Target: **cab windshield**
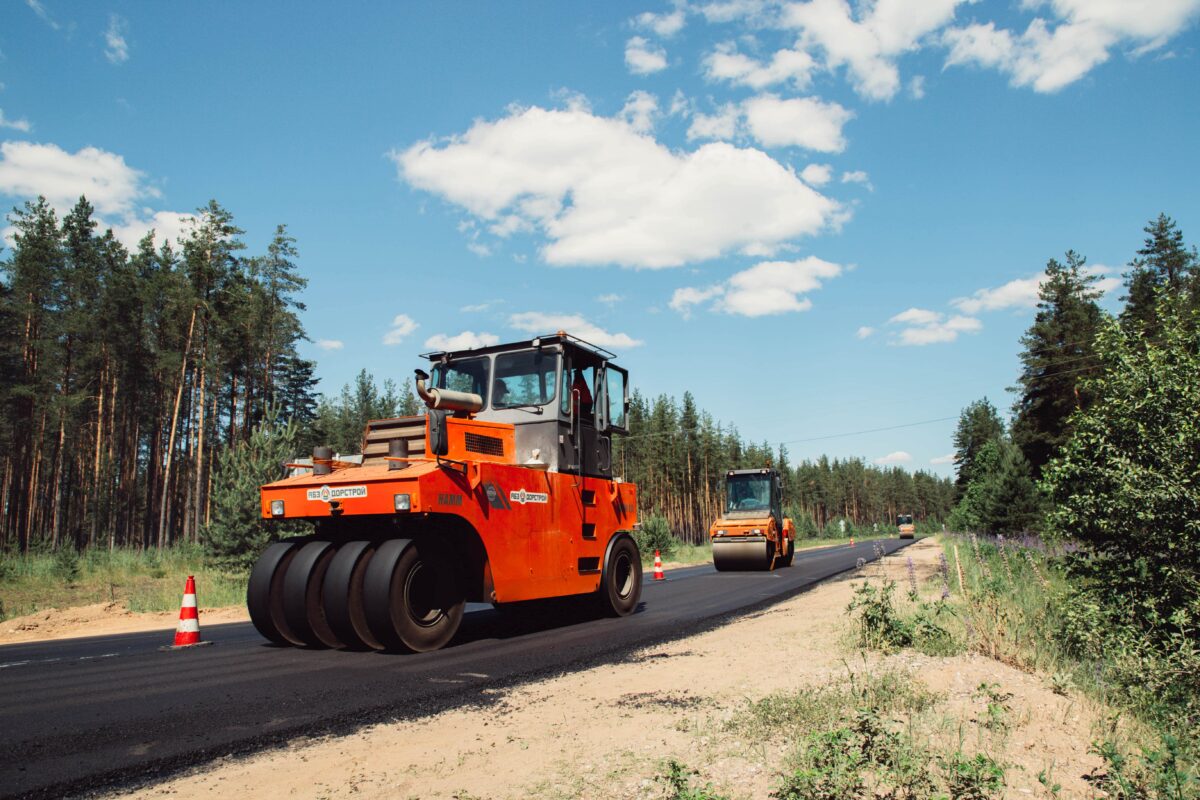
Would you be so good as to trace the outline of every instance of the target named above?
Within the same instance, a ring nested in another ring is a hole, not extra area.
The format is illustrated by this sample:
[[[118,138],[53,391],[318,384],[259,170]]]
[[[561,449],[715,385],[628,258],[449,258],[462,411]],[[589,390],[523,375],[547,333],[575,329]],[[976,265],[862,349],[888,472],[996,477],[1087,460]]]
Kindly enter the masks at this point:
[[[541,406],[551,402],[554,398],[559,356],[555,353],[545,353],[538,351],[525,351],[496,356],[491,405],[495,409],[525,406]]]
[[[767,475],[736,475],[728,477],[727,486],[726,513],[749,511],[769,511],[771,507],[771,477]]]
[[[897,517],[897,524],[901,526],[913,524],[913,519],[911,515],[901,515]]]
[[[438,364],[434,367],[433,384],[436,388],[478,394],[486,403],[488,395],[487,391],[489,370],[489,359],[485,357],[474,357]]]

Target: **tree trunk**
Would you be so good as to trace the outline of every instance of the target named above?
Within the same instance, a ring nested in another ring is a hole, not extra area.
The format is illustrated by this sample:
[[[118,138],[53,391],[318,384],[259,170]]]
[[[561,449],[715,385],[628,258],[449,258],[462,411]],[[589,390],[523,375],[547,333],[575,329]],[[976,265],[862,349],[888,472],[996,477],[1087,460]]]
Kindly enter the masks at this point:
[[[163,482],[162,500],[160,511],[157,546],[160,551],[165,543],[169,492],[175,442],[179,414],[186,374],[188,358],[198,307],[194,307],[191,316],[182,354],[179,382],[177,386],[167,448]]]

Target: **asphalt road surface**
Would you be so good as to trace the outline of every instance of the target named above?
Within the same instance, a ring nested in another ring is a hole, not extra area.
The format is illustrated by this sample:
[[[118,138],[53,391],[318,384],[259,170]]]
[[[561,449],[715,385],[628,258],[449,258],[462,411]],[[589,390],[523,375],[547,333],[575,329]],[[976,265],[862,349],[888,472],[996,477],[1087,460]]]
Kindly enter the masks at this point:
[[[202,635],[212,646],[163,652],[171,633],[153,632],[0,646],[0,797],[63,797],[149,782],[215,758],[257,751],[300,736],[347,733],[367,724],[428,714],[451,706],[491,703],[485,691],[568,670],[627,659],[636,648],[689,634],[791,596],[822,579],[854,567],[857,559],[874,560],[873,543],[860,541],[856,546],[797,553],[792,567],[771,572],[717,573],[711,565],[669,571],[667,581],[655,582],[647,570],[639,611],[623,619],[504,614],[486,606],[469,606],[459,633],[446,650],[416,655],[272,647],[247,623],[203,626]],[[889,554],[909,542],[892,539],[881,542]]]

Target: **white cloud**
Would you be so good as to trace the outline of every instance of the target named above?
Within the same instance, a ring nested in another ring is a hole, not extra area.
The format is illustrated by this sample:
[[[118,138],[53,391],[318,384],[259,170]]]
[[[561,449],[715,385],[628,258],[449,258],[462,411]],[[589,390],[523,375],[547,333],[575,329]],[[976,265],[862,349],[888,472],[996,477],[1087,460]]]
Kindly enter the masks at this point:
[[[768,3],[764,0],[715,0],[693,7],[711,23],[729,23],[740,19],[755,20],[761,18],[768,9]]]
[[[776,52],[768,63],[764,64],[755,59],[738,52],[734,43],[723,43],[703,59],[705,75],[709,80],[724,81],[758,90],[781,83],[790,82],[795,88],[803,89],[811,83],[811,75],[816,65],[812,57],[806,51],[785,49]]]
[[[705,288],[685,287],[675,290],[669,306],[687,318],[695,306],[711,301],[711,310],[751,317],[809,310],[812,304],[806,295],[820,288],[823,282],[839,275],[843,270],[843,266],[811,256],[796,262],[766,261],[735,274],[723,284]]]
[[[54,30],[59,30],[60,26],[55,20],[51,18],[47,10],[39,0],[26,0],[26,4],[41,19]]]
[[[912,455],[905,451],[896,451],[875,459],[872,462],[877,465],[888,465],[906,463],[913,461]]]
[[[993,311],[1011,308],[1032,308],[1037,306],[1039,288],[1044,278],[1043,276],[1013,280],[999,287],[978,290],[970,297],[955,298],[949,302],[954,307],[967,314],[976,314],[982,311]]]
[[[857,329],[856,336],[860,340],[868,338],[874,334],[876,330],[874,327],[868,326],[862,326]]]
[[[930,464],[934,465],[953,464],[956,460],[956,455],[953,453],[948,454],[930,459]]]
[[[870,181],[869,176],[865,171],[858,170],[856,171],[847,171],[843,173],[840,179],[841,183],[845,184],[850,183],[854,183],[862,185],[870,191],[873,191],[873,186]]]
[[[627,66],[632,73],[640,75],[646,75],[658,72],[666,68],[668,64],[665,50],[651,43],[642,37],[633,37],[626,43],[625,60]]]
[[[832,176],[832,167],[827,164],[808,164],[801,173],[801,178],[807,183],[815,187],[819,187],[828,183]]]
[[[399,314],[393,320],[391,326],[384,336],[382,342],[385,345],[398,345],[408,336],[420,326],[406,314]]]
[[[1123,280],[1119,277],[1123,270],[1103,265],[1086,265],[1081,271],[1086,275],[1093,276],[1097,280],[1091,285],[1095,289],[1100,291],[1102,295],[1108,295],[1124,286]]]
[[[657,98],[649,92],[639,90],[634,92],[628,97],[625,105],[619,115],[632,129],[640,133],[648,133],[652,131],[660,112]]]
[[[682,287],[675,290],[669,303],[669,307],[681,314],[685,319],[690,318],[693,307],[720,296],[724,293],[724,287],[719,285],[705,288]]]
[[[325,351],[336,351],[344,349],[344,342],[340,340],[326,339],[320,339],[315,342],[316,347]]]
[[[482,303],[460,306],[460,312],[468,313],[472,313],[485,311],[492,306],[497,304],[500,301],[490,301]]]
[[[892,98],[901,86],[896,62],[902,54],[919,48],[923,40],[952,21],[957,6],[966,0],[880,0],[856,5],[860,12],[858,20],[846,0],[812,0],[804,3],[789,3],[784,7],[783,23],[799,32],[801,46],[808,51],[819,50],[824,58],[824,66],[829,69],[846,68],[858,93],[871,100],[886,100]]]
[[[689,141],[700,139],[729,141],[735,138],[741,116],[741,110],[738,105],[730,103],[721,107],[715,115],[694,114],[686,136]]]
[[[918,346],[955,341],[960,333],[975,333],[983,328],[979,320],[971,317],[957,315],[947,319],[943,313],[920,308],[911,308],[892,317],[888,322],[905,326],[898,334],[894,343],[899,345]]]
[[[649,30],[656,34],[665,38],[670,38],[684,28],[686,21],[686,16],[683,8],[676,8],[673,12],[659,14],[645,12],[637,16],[634,21],[638,27]]]
[[[1053,17],[1036,16],[1020,35],[997,27],[992,23],[975,23],[945,31],[942,41],[950,49],[945,66],[970,64],[999,70],[1009,75],[1012,86],[1031,87],[1037,92],[1050,93],[1070,85],[1107,60],[1117,47],[1131,48],[1133,58],[1158,49],[1191,24],[1200,9],[1200,0],[1157,0],[1153,2],[1134,2],[1083,0],[1051,0],[1047,3],[1026,4],[1026,8],[1048,10]]]
[[[622,295],[614,293],[609,293],[596,297],[597,301],[610,307],[611,307],[620,302],[625,298]]]
[[[7,128],[23,132],[29,132],[32,126],[27,119],[23,118],[15,119],[10,119],[6,117],[2,109],[0,109],[0,128]]]
[[[843,127],[855,114],[834,102],[825,102],[813,97],[782,99],[770,93],[746,100],[744,107],[748,128],[753,137],[767,147],[797,146],[822,152],[841,152],[847,146],[842,133]]]
[[[72,207],[81,195],[86,195],[99,214],[127,214],[134,211],[135,202],[142,197],[157,196],[158,192],[144,183],[144,174],[128,166],[121,156],[92,147],[86,147],[72,154],[52,144],[11,141],[0,144],[0,193],[25,197],[43,196],[58,210]]]
[[[195,216],[191,214],[169,211],[153,211],[149,209],[142,209],[140,213],[125,217],[124,221],[111,225],[116,238],[132,250],[152,230],[155,234],[155,241],[160,245],[164,243],[173,243],[188,235]]]
[[[718,142],[706,144],[691,152],[673,151],[648,136],[637,134],[622,119],[598,117],[583,109],[550,110],[535,108],[515,109],[496,122],[478,121],[464,134],[442,142],[422,141],[401,152],[391,152],[400,177],[416,188],[437,194],[491,223],[509,216],[519,217],[548,238],[540,255],[554,266],[614,264],[642,268],[664,268],[715,258],[732,251],[770,252],[799,237],[814,234],[845,218],[843,206],[808,187],[789,169],[761,151]]]
[[[453,336],[442,334],[437,334],[428,338],[425,342],[425,347],[440,351],[452,351],[472,349],[491,346],[499,343],[499,337],[489,333],[478,333],[467,330]]]
[[[914,99],[919,100],[925,98],[925,78],[922,76],[914,76],[909,82],[908,87],[910,96]]]
[[[642,345],[642,341],[634,339],[625,333],[611,333],[588,321],[580,315],[536,312],[522,312],[510,316],[509,323],[514,329],[533,334],[549,334],[560,330],[601,347],[627,349]]]
[[[113,64],[123,63],[129,59],[129,48],[125,37],[128,26],[124,19],[115,14],[110,14],[108,27],[104,33],[105,45],[105,55],[109,62]]]

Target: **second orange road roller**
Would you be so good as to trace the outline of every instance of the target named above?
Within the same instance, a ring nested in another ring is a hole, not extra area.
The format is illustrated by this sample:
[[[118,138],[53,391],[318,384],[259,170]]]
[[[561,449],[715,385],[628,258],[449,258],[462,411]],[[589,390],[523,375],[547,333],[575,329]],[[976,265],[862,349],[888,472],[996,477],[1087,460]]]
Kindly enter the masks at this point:
[[[782,514],[782,479],[776,468],[732,470],[726,474],[726,500],[723,515],[710,526],[714,565],[717,570],[768,570],[792,565],[795,546],[795,528],[793,522]]]

